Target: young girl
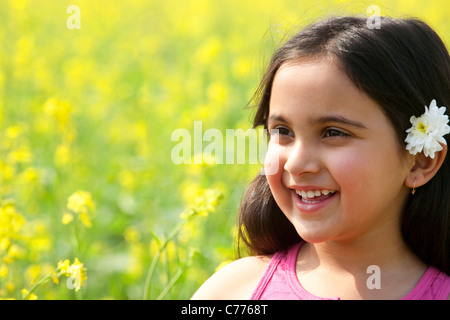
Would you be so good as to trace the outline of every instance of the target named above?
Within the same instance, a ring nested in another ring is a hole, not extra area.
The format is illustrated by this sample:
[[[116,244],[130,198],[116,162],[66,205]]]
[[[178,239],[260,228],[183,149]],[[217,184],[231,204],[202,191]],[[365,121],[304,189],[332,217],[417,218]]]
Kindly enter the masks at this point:
[[[251,256],[237,260],[217,272],[193,295],[196,299],[450,299],[450,165],[445,138],[450,132],[444,106],[450,106],[450,58],[443,42],[431,28],[419,20],[382,18],[380,30],[368,28],[365,17],[337,17],[315,23],[299,32],[276,51],[256,95],[259,100],[253,126],[263,125],[269,132],[270,140],[265,163],[266,175],[259,174],[248,188],[240,209],[240,239],[249,249]]]

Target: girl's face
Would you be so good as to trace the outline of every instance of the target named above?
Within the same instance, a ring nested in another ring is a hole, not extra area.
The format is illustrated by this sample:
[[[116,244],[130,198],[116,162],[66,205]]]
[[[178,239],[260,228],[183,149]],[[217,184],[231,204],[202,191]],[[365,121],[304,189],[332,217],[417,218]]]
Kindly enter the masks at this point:
[[[371,235],[383,236],[385,231],[400,230],[399,218],[409,190],[404,184],[411,167],[401,154],[394,128],[379,106],[365,93],[357,89],[335,61],[318,60],[282,65],[275,76],[271,94],[268,127],[271,137],[265,162],[266,172],[277,173],[266,176],[276,202],[302,238],[308,242],[339,241],[348,241]]]

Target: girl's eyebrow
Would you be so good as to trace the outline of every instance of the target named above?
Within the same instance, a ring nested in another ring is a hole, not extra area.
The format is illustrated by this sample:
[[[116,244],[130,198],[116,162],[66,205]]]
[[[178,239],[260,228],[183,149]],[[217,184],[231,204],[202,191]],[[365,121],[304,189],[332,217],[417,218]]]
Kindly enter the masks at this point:
[[[349,119],[342,116],[336,115],[333,115],[329,116],[325,116],[314,118],[309,119],[310,124],[321,124],[331,122],[341,123],[347,125],[358,128],[364,129],[368,129],[364,124],[358,121],[352,120]]]
[[[266,121],[265,126],[268,127],[269,127],[269,125],[272,121],[276,121],[290,125],[290,122],[283,117],[282,115],[278,114],[273,114],[269,116],[269,117]]]
[[[368,129],[364,124],[358,121],[352,120],[349,119],[339,115],[331,115],[329,116],[325,116],[310,118],[308,122],[314,125],[322,124],[332,122],[336,123],[340,123],[354,127],[364,129]],[[282,122],[289,123],[289,121],[285,119],[282,115],[277,114],[273,114],[268,118],[267,123],[271,121],[277,120]]]
[[[272,119],[273,121],[276,120],[282,122],[287,122],[284,117],[278,114],[273,114],[267,119],[267,123],[269,123]]]

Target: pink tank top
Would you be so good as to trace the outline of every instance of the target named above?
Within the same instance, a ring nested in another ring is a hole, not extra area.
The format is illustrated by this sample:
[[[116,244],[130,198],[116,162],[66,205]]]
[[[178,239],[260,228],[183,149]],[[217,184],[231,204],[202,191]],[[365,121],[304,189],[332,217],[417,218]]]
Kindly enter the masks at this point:
[[[303,288],[298,280],[296,272],[296,263],[299,250],[303,242],[293,246],[286,251],[282,252],[278,252],[273,256],[257,286],[251,297],[252,300],[339,300],[339,297],[329,298],[321,298],[310,293]],[[430,266],[416,285],[402,300],[447,300],[450,292],[450,277],[433,266]]]

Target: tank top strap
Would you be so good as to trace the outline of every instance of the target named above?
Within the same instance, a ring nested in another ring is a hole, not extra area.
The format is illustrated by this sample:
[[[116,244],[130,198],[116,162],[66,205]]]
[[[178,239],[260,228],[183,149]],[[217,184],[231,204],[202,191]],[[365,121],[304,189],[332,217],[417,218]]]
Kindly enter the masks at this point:
[[[440,270],[433,266],[429,266],[429,267],[416,285],[413,290],[408,293],[402,300],[448,300],[450,293],[450,277]]]
[[[269,283],[280,262],[285,258],[287,252],[281,251],[280,252],[276,252],[271,259],[264,272],[257,286],[250,299],[251,300],[260,300],[260,299],[266,288],[268,283]]]
[[[299,282],[296,275],[296,264],[298,252],[304,242],[303,241],[292,246],[285,251],[282,251],[275,253],[266,268],[258,284],[251,297],[252,300],[327,300],[334,298],[323,298],[317,297],[311,294],[304,289]]]
[[[266,268],[258,284],[251,297],[252,300],[329,300],[340,299],[338,298],[322,298],[311,294],[304,289],[298,280],[296,273],[296,264],[298,253],[304,241],[302,241],[290,247],[286,250],[275,253]]]

